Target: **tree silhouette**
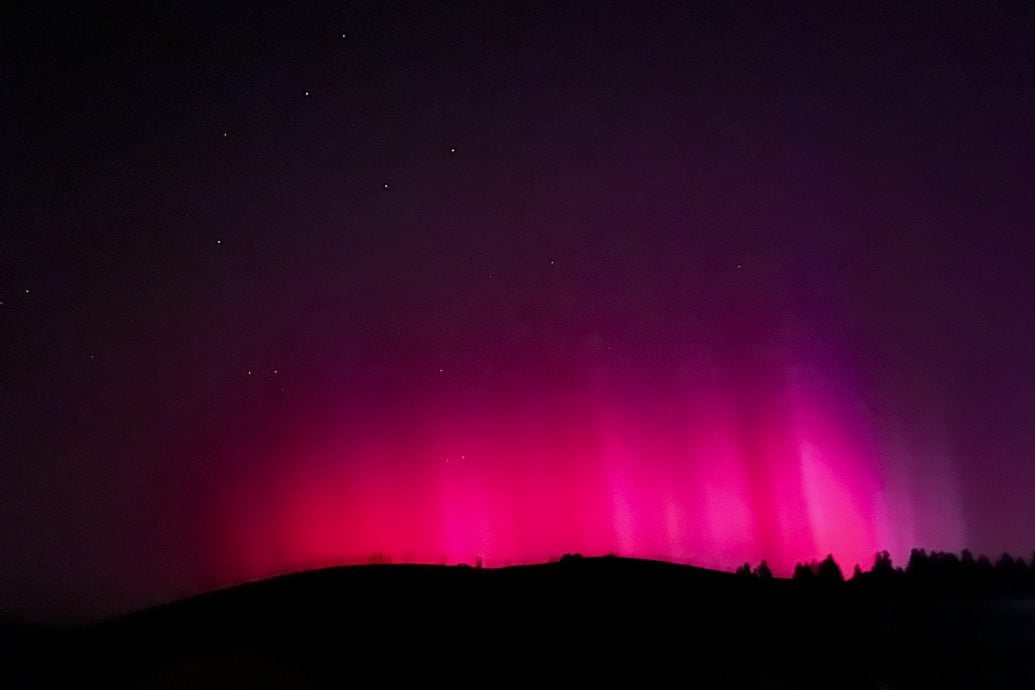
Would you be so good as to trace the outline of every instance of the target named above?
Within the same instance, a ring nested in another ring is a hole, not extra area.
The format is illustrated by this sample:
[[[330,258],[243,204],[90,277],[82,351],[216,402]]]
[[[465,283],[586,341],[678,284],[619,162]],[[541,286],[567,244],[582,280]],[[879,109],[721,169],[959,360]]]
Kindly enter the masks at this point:
[[[924,549],[915,548],[911,550],[909,559],[906,568],[906,574],[914,578],[920,578],[926,576],[929,570],[929,557]]]
[[[889,552],[881,551],[875,554],[872,568],[867,573],[857,563],[853,569],[849,587],[881,591],[903,591],[915,594],[934,595],[957,594],[983,596],[993,594],[1028,595],[1035,594],[1035,556],[1031,566],[1022,558],[1004,552],[994,562],[984,555],[976,556],[965,548],[960,554],[915,548],[911,550],[906,569],[894,565]],[[791,580],[808,588],[833,589],[846,582],[842,569],[830,553],[821,561],[800,562],[795,565]],[[753,572],[746,563],[736,570],[738,576],[771,579],[773,575],[766,562],[762,561]]]
[[[816,575],[814,569],[814,564],[799,563],[795,566],[792,577],[792,580],[806,584],[814,582]]]
[[[874,564],[870,570],[870,574],[879,578],[889,578],[894,576],[896,572],[889,552],[885,550],[875,554]]]
[[[995,567],[1004,574],[1009,574],[1013,572],[1016,567],[1016,562],[1012,556],[1007,553],[1003,553],[998,560]]]
[[[831,553],[826,558],[820,562],[816,570],[816,574],[819,581],[829,584],[836,584],[844,582],[844,577],[840,567],[835,560]]]

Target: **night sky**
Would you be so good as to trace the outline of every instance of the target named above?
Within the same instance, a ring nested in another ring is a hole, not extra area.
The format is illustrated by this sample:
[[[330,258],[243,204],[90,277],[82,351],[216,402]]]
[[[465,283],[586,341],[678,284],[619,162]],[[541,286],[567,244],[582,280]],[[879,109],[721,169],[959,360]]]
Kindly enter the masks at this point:
[[[274,573],[343,562],[531,563],[573,552],[656,557],[723,569],[764,558],[785,575],[795,562],[833,553],[847,570],[884,547],[900,560],[914,547],[1030,555],[1035,545],[1035,124],[1035,14],[1030,3],[672,3],[326,3],[135,3],[102,9],[57,2],[3,7],[0,32],[0,612],[35,620],[91,618]]]

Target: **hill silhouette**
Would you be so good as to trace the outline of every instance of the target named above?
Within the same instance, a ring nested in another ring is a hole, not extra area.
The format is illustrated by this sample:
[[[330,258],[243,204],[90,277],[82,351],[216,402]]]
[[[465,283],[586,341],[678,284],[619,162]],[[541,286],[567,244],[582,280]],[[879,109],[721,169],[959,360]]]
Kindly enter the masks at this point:
[[[1031,687],[1035,676],[1035,604],[1019,593],[973,596],[940,590],[922,595],[907,588],[874,588],[857,578],[828,587],[768,576],[768,568],[734,574],[654,561],[570,556],[554,563],[498,569],[411,565],[376,565],[343,567],[286,575],[204,594],[88,626],[64,628],[7,627],[0,634],[2,687],[267,688],[389,687],[423,684],[475,687],[519,684],[558,686],[620,682],[714,688],[882,688]]]

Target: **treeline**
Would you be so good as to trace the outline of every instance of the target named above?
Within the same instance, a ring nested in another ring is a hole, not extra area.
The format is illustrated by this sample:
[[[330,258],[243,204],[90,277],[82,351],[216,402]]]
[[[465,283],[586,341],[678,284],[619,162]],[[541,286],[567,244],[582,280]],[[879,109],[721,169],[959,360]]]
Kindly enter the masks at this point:
[[[796,564],[791,580],[803,587],[826,587],[842,585],[863,590],[892,590],[925,591],[962,594],[1035,594],[1035,554],[1030,561],[1004,553],[994,562],[985,555],[974,556],[967,548],[959,553],[913,549],[904,567],[895,565],[887,550],[875,554],[872,566],[866,572],[857,564],[851,578],[846,578],[833,556],[829,555],[823,560]],[[766,562],[762,561],[756,568],[746,563],[735,571],[739,576],[764,580],[772,579],[773,575]]]

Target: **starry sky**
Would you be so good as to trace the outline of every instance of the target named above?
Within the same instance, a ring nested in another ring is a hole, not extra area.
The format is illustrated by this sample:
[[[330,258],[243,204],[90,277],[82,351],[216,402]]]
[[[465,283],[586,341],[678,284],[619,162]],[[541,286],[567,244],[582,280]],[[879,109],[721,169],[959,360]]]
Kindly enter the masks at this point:
[[[899,559],[913,546],[1029,555],[1035,547],[1035,365],[1031,357],[1035,332],[1035,14],[1028,3],[286,3],[104,3],[102,8],[57,2],[4,6],[0,25],[0,506],[0,613],[36,620],[91,618],[277,572],[369,561],[501,564],[538,562],[570,552],[656,557],[722,569],[765,558],[784,574],[795,562],[834,553],[846,569],[886,547]]]

